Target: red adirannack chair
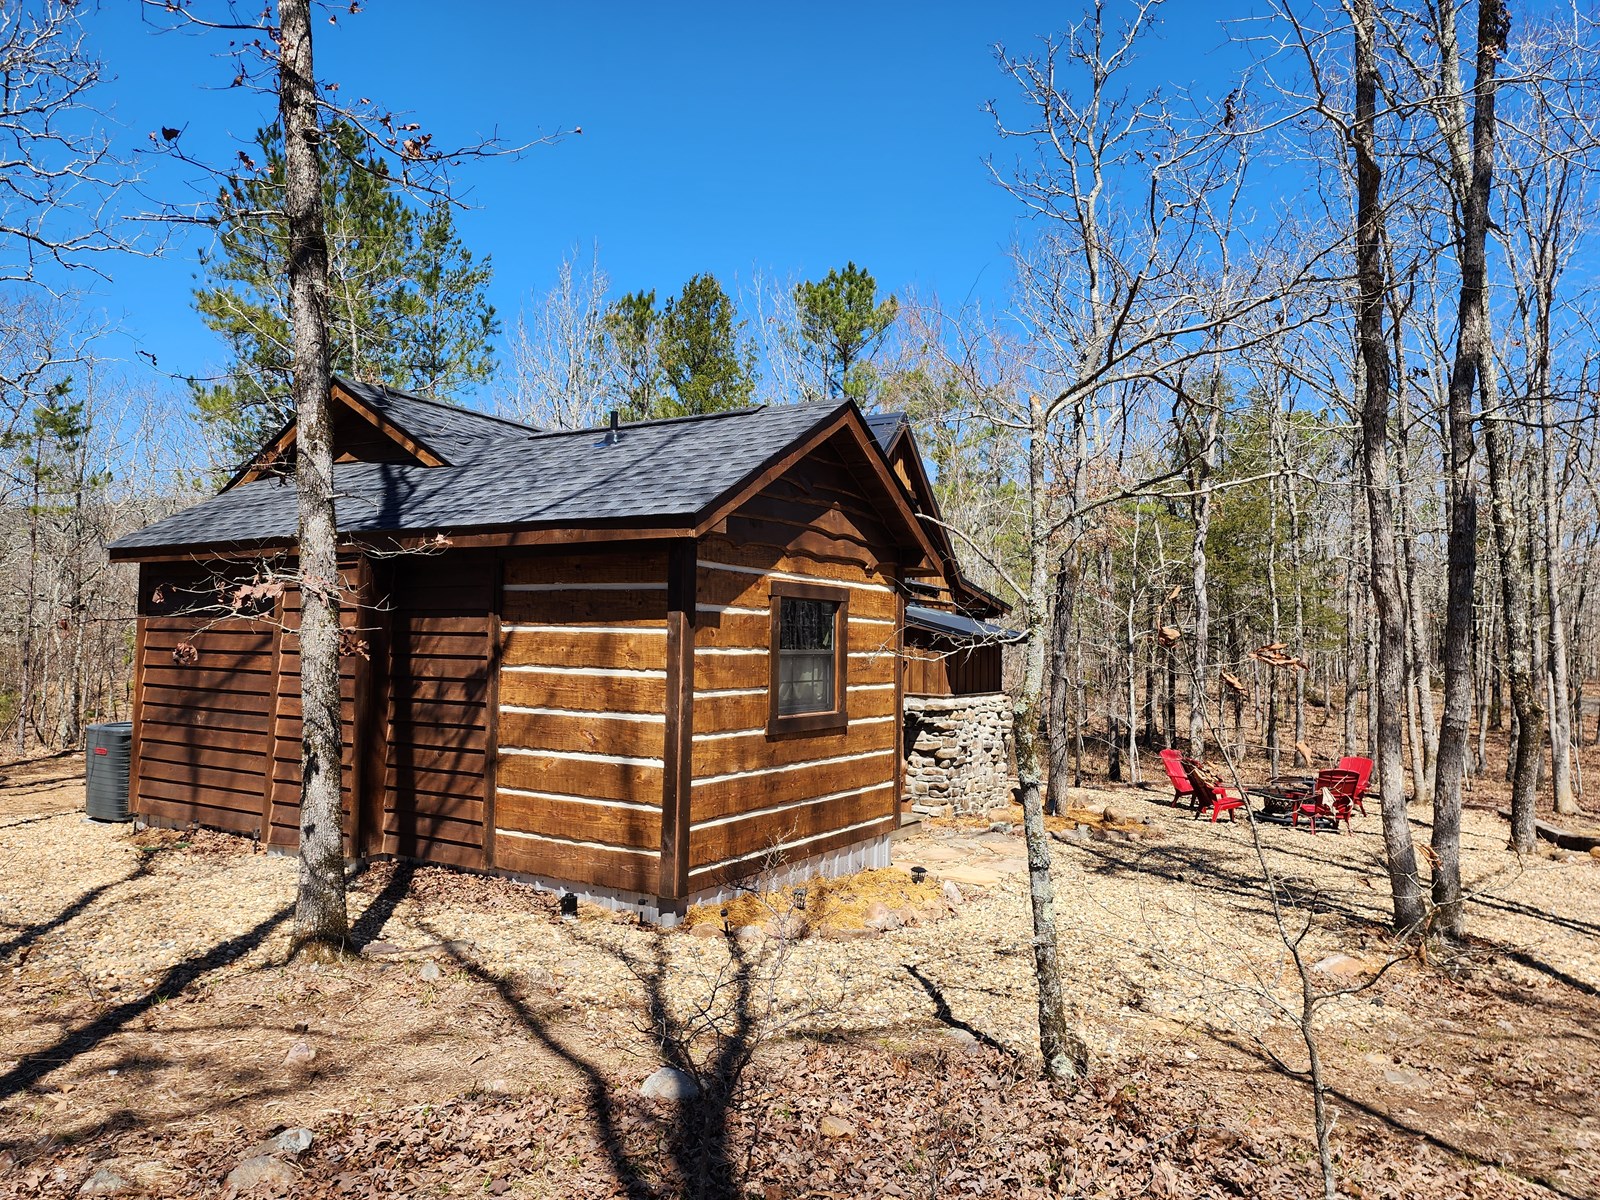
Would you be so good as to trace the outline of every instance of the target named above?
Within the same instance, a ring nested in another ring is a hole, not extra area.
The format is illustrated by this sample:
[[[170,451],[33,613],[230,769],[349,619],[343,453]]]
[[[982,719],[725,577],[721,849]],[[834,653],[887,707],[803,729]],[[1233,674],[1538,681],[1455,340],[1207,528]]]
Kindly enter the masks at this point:
[[[1358,777],[1353,794],[1350,798],[1355,808],[1365,815],[1363,798],[1369,784],[1373,768],[1373,761],[1368,757],[1348,756],[1340,759],[1337,769],[1354,772]]]
[[[1174,790],[1173,803],[1178,804],[1189,805],[1193,803],[1193,788],[1184,771],[1184,758],[1178,750],[1169,748],[1160,751],[1159,756]]]
[[[1220,813],[1227,812],[1231,815],[1232,810],[1244,807],[1245,801],[1227,785],[1214,775],[1211,769],[1203,764],[1184,758],[1183,765],[1185,775],[1192,788],[1192,800],[1196,820],[1210,810],[1210,820],[1215,823]]]
[[[1357,771],[1335,768],[1319,772],[1310,794],[1295,805],[1292,821],[1296,827],[1302,814],[1307,817],[1313,834],[1317,831],[1317,819],[1332,821],[1336,831],[1340,820],[1344,821],[1348,832],[1360,776]]]

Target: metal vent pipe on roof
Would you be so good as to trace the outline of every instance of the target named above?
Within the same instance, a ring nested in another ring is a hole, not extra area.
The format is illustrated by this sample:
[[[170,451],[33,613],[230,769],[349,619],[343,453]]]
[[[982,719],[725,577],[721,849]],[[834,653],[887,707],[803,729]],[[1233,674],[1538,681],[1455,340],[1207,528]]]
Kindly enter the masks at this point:
[[[616,445],[620,440],[620,416],[618,410],[612,409],[609,414],[609,426],[604,441],[605,445]]]

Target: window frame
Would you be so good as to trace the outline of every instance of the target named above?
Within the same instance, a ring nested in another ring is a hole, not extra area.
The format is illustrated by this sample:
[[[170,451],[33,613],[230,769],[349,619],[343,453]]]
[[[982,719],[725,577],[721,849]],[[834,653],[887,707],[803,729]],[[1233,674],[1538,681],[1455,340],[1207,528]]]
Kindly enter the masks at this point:
[[[769,594],[770,637],[769,644],[769,709],[767,731],[769,738],[843,731],[847,728],[849,593],[844,587],[772,579]],[[780,713],[782,605],[784,598],[834,603],[834,703],[831,709],[797,714]]]

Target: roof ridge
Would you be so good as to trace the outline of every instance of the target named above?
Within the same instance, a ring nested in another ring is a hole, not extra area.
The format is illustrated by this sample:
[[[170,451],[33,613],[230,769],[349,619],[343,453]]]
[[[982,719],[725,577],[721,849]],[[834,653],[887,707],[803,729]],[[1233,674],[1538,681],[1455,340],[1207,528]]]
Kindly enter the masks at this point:
[[[429,405],[454,413],[462,413],[474,418],[490,421],[509,426],[517,430],[535,433],[545,432],[537,427],[497,415],[450,402],[423,396],[383,383],[361,383],[336,374],[334,380],[344,386],[377,391],[415,402]]]
[[[704,421],[751,415],[762,411],[821,407],[830,403],[826,401],[803,401],[790,404],[760,404],[708,413],[689,414],[673,417],[652,418],[643,420],[619,422],[619,429],[632,429]],[[537,436],[547,438],[580,434],[604,434],[610,426],[603,424],[569,429],[537,431]],[[842,405],[836,402],[831,408],[837,408]]]

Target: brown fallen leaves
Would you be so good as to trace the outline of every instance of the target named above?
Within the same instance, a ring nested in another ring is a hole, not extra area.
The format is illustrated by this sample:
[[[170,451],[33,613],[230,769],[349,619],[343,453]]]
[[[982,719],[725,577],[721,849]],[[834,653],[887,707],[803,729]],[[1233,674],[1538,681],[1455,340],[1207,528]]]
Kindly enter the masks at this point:
[[[321,1198],[473,1193],[582,1198],[759,1197],[765,1200],[866,1196],[1079,1197],[1303,1197],[1319,1190],[1310,1146],[1285,1129],[1297,1114],[1217,1109],[1203,1085],[1167,1067],[1139,1066],[1095,1081],[1072,1099],[1057,1098],[1018,1061],[988,1050],[962,1051],[937,1037],[897,1052],[871,1044],[780,1047],[750,1070],[743,1096],[729,1109],[705,1102],[677,1105],[643,1100],[633,1081],[617,1079],[569,1095],[473,1096],[394,1111],[327,1118],[288,1195]],[[170,1129],[118,1131],[114,1144],[23,1148],[24,1162],[0,1174],[0,1194],[18,1183],[40,1195],[72,1195],[100,1156],[159,1158],[188,1180],[174,1195],[212,1196],[252,1139]],[[1487,1167],[1466,1165],[1421,1145],[1353,1128],[1338,1135],[1347,1192],[1363,1197],[1534,1196],[1536,1191]],[[833,1139],[818,1136],[825,1118],[849,1123],[853,1136]]]

